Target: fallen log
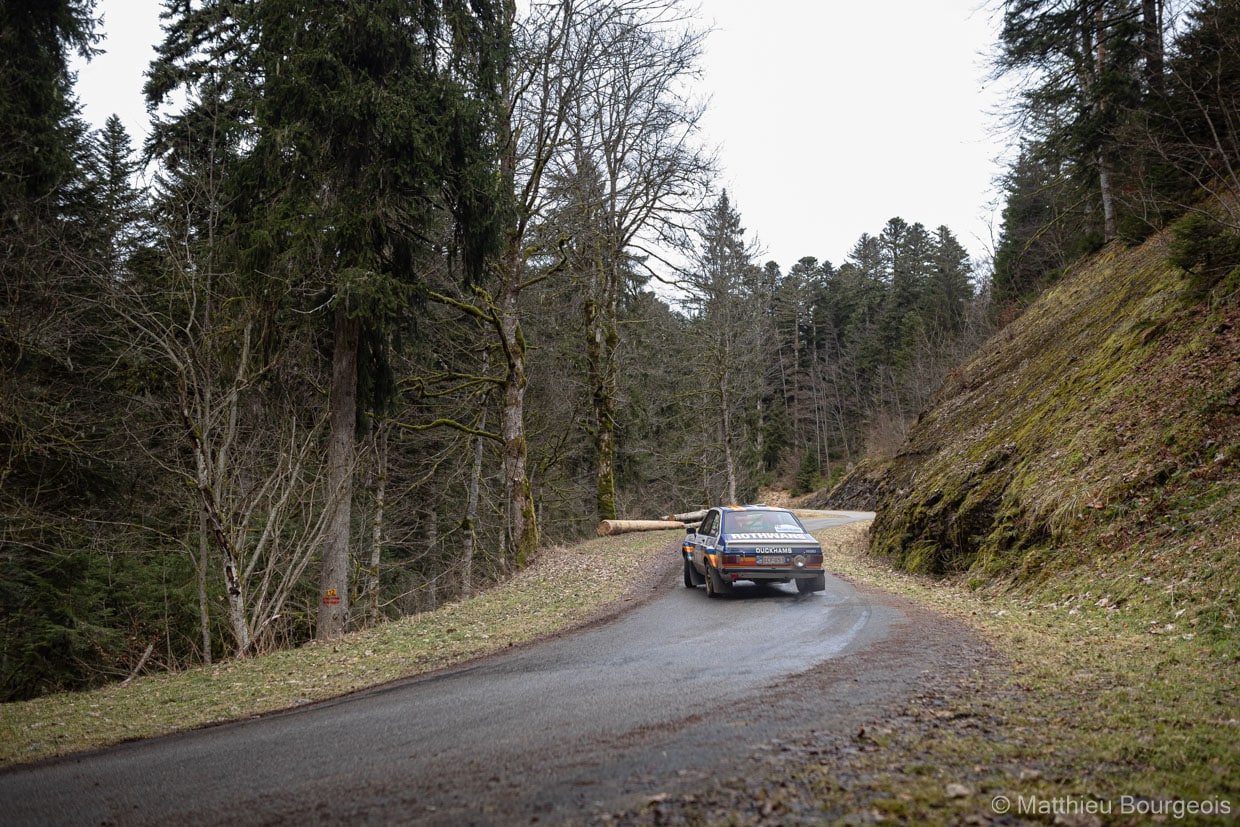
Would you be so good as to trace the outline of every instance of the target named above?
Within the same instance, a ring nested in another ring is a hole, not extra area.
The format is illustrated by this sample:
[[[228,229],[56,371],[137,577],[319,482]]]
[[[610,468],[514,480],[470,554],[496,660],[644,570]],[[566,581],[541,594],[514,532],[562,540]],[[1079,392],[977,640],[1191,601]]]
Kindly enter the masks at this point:
[[[688,523],[701,522],[706,516],[709,510],[705,509],[679,514],[673,514],[661,518],[662,520],[677,521]]]
[[[638,531],[648,531],[678,529],[684,529],[685,526],[683,522],[671,520],[602,520],[597,529],[597,535],[606,536]]]

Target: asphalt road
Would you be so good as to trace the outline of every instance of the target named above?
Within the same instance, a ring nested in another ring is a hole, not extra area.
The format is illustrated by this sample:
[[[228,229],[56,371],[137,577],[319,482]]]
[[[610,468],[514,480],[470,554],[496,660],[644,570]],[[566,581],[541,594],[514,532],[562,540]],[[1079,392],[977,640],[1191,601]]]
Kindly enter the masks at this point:
[[[859,589],[828,575],[826,591],[800,596],[792,586],[738,587],[731,599],[709,600],[702,589],[683,588],[678,557],[671,550],[655,597],[610,622],[464,667],[264,718],[141,742],[0,773],[0,823],[51,825],[358,823],[365,824],[505,824],[586,822],[595,814],[632,805],[661,791],[706,786],[711,779],[743,772],[758,745],[785,737],[848,731],[909,695],[926,670],[950,668],[960,631],[893,598]],[[823,519],[848,520],[869,515],[841,515]]]

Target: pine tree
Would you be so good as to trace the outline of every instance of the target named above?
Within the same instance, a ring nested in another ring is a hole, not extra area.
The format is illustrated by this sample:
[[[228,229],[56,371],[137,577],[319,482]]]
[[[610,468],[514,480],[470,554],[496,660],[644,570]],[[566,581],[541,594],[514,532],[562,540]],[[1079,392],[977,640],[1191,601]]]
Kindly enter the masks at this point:
[[[1074,177],[1093,186],[1095,210],[1089,226],[1105,241],[1116,236],[1116,131],[1126,108],[1140,99],[1138,64],[1143,50],[1140,11],[1131,0],[1006,0],[997,69],[999,73],[1022,73],[1029,79],[1015,112],[1025,135],[1032,135],[1055,162],[1072,165]]]
[[[917,333],[923,322],[921,314],[931,252],[930,238],[923,225],[917,223],[910,225],[900,217],[893,217],[887,223],[879,237],[887,273],[889,288],[879,322],[878,335],[884,352],[883,363],[898,368],[907,364]]]
[[[1005,177],[1006,203],[1003,210],[1000,236],[995,255],[991,303],[997,308],[1018,304],[1037,292],[1054,278],[1055,274],[1087,249],[1091,239],[1080,230],[1089,224],[1083,207],[1090,201],[1084,187],[1064,171],[1061,165],[1044,153],[1041,145],[1031,144],[1024,147]]]
[[[950,335],[959,334],[964,327],[968,304],[973,299],[973,287],[970,278],[972,268],[967,250],[961,245],[947,226],[941,225],[934,233],[930,273],[925,298],[927,315],[931,329]]]
[[[92,138],[86,169],[90,182],[91,196],[97,205],[98,215],[91,230],[102,270],[111,280],[122,278],[129,261],[150,249],[152,242],[150,211],[144,195],[133,184],[140,167],[133,151],[130,137],[117,115],[110,115],[102,128]]]
[[[742,451],[749,446],[757,424],[754,420],[762,396],[765,362],[762,343],[767,340],[768,297],[761,288],[763,274],[753,262],[740,217],[725,191],[702,219],[695,274],[692,280],[692,305],[697,311],[696,334],[700,349],[699,362],[708,368],[708,374],[701,377],[702,414],[713,423],[717,439],[703,456],[716,456],[723,479],[703,479],[703,497],[710,501],[740,502],[743,495],[752,495],[756,486],[755,469],[743,463]],[[703,472],[714,463],[703,461]]]
[[[812,330],[813,298],[821,283],[822,269],[815,257],[803,257],[776,284],[773,298],[772,321],[777,335],[778,357],[774,373],[792,429],[792,443],[798,452],[814,442],[815,402],[812,386],[812,368],[815,352]]]
[[[122,494],[126,476],[116,459],[117,444],[108,430],[117,412],[99,369],[108,363],[107,331],[100,326],[96,273],[86,240],[99,216],[92,203],[85,161],[88,151],[86,128],[78,115],[68,63],[73,53],[90,58],[96,41],[93,3],[86,0],[8,0],[0,5],[0,161],[0,364],[0,558],[0,601],[6,617],[0,632],[0,699],[27,697],[49,690],[86,686],[121,655],[125,643],[110,621],[106,551],[114,547],[115,504]]]

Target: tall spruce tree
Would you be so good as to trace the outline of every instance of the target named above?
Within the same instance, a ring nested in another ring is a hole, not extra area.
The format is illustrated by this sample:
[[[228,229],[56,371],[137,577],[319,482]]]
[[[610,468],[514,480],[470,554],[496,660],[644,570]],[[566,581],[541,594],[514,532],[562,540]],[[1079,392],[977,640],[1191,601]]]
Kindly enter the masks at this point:
[[[98,206],[98,217],[90,228],[100,265],[110,279],[121,279],[130,261],[148,251],[152,243],[150,209],[143,194],[134,185],[140,164],[135,155],[130,137],[117,115],[113,114],[107,118],[103,127],[93,136],[86,164],[92,197]]]
[[[750,445],[756,424],[753,419],[764,390],[765,364],[763,343],[768,341],[769,297],[761,288],[763,274],[753,261],[753,250],[746,241],[741,219],[725,191],[701,220],[700,239],[691,284],[692,306],[697,311],[695,337],[700,349],[698,360],[708,371],[699,377],[701,402],[697,412],[702,423],[710,423],[715,439],[710,440],[701,455],[703,498],[711,502],[737,502],[756,493],[756,467],[745,462],[744,449]],[[721,477],[707,473],[711,467],[719,468]]]
[[[929,323],[932,329],[950,335],[958,334],[965,325],[968,305],[975,295],[971,279],[972,267],[967,250],[962,246],[947,226],[941,224],[934,233],[930,265],[931,269],[925,298]]]
[[[1124,144],[1124,136],[1150,91],[1161,86],[1162,3],[1136,0],[1005,0],[996,73],[1020,79],[1010,114],[1012,126],[1021,137],[1021,153],[1008,177],[1008,204],[995,260],[995,302],[1009,303],[1042,284],[1047,272],[1130,229],[1132,212],[1149,212],[1144,205],[1134,204],[1130,194],[1144,188],[1140,154]]]
[[[328,639],[348,630],[354,470],[359,411],[380,407],[393,388],[386,351],[391,332],[408,321],[416,305],[424,267],[449,247],[461,250],[467,275],[476,276],[493,245],[496,190],[485,145],[497,113],[494,98],[503,40],[494,4],[488,2],[428,4],[406,0],[332,2],[308,0],[272,0],[256,4],[213,2],[172,15],[169,34],[147,90],[157,104],[179,85],[189,86],[195,102],[157,132],[156,145],[174,148],[177,137],[234,134],[235,159],[228,170],[229,256],[253,275],[256,291],[271,277],[294,305],[324,309],[331,364],[326,529],[322,545],[317,636]],[[217,61],[230,57],[226,71]]]

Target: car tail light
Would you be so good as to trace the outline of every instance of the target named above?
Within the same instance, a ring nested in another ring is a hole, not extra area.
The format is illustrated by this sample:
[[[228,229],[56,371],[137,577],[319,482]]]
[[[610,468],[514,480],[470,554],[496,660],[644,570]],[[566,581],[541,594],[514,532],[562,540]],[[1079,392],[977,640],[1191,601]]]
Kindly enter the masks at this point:
[[[723,564],[728,565],[735,565],[740,563],[740,555],[734,554],[723,554]]]

